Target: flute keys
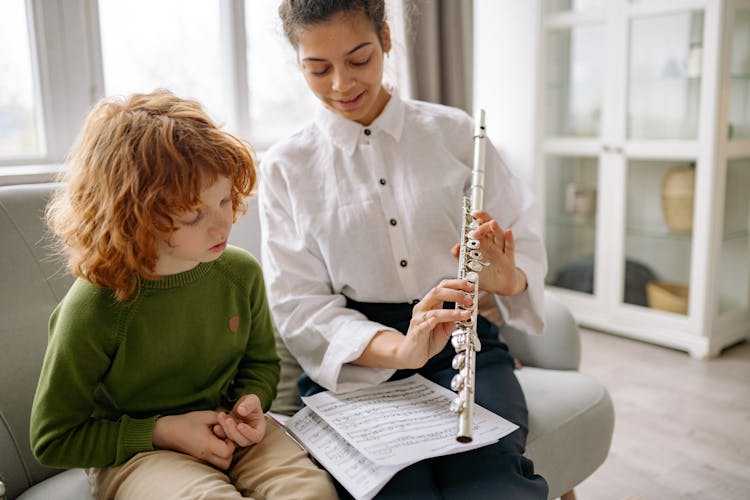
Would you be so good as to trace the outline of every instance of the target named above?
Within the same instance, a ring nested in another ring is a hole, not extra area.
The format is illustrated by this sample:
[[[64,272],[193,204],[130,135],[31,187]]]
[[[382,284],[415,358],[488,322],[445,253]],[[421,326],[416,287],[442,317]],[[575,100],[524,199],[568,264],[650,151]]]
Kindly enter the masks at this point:
[[[454,376],[451,380],[450,386],[452,390],[457,392],[458,391],[462,388],[464,384],[465,378],[461,373],[454,375]]]
[[[464,354],[460,353],[455,356],[454,357],[452,361],[452,368],[456,370],[459,370],[464,367],[465,363],[466,357]]]
[[[454,413],[458,414],[462,412],[465,406],[463,400],[459,397],[458,397],[453,400],[452,401],[449,408],[452,413]]]
[[[471,283],[476,283],[478,280],[478,273],[473,271],[471,272],[466,273],[465,278],[465,279]]]
[[[473,239],[467,239],[466,244],[467,248],[472,249],[470,250],[475,250],[479,248],[479,240]]]
[[[477,273],[481,271],[483,267],[483,263],[481,261],[477,260],[469,260],[466,265],[471,271],[477,272]]]
[[[460,351],[465,350],[469,342],[468,335],[459,329],[453,332],[451,339],[451,343],[456,351]]]

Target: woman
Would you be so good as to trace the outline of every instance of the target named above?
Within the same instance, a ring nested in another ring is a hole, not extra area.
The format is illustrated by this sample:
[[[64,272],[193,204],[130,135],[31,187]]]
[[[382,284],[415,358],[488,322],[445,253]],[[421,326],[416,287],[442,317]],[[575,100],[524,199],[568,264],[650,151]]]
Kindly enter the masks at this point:
[[[283,1],[279,10],[287,37],[295,50],[306,82],[321,104],[311,125],[271,149],[262,161],[260,191],[263,263],[269,290],[269,302],[287,347],[306,371],[298,383],[303,396],[325,389],[341,392],[418,373],[446,387],[455,373],[450,364],[454,351],[447,343],[456,321],[468,315],[445,302],[471,305],[472,284],[456,278],[457,239],[461,228],[461,199],[471,179],[473,123],[470,117],[458,109],[416,101],[405,101],[382,83],[384,58],[392,46],[382,0],[336,1]],[[520,429],[493,445],[462,454],[429,459],[402,470],[381,492],[382,497],[437,498],[547,498],[547,484],[523,455],[527,431],[527,411],[523,394],[513,372],[513,359],[499,340],[496,326],[481,318],[478,328],[483,347],[477,358],[476,403],[518,424]],[[488,267],[480,274],[481,289],[498,295],[504,319],[528,331],[542,331],[543,277],[547,269],[536,207],[524,184],[503,164],[496,150],[488,143],[485,194],[488,211],[475,214],[482,223],[474,233]]]

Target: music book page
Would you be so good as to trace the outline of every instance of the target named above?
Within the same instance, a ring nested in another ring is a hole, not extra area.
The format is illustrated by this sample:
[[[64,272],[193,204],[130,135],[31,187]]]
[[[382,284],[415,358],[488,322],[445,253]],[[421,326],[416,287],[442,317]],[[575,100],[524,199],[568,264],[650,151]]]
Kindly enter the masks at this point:
[[[456,440],[457,418],[449,409],[450,401],[455,397],[454,393],[418,375],[343,394],[333,394],[329,390],[303,399],[307,406],[288,420],[285,425],[290,433],[356,498],[372,498],[396,472],[413,463],[431,457],[463,452],[493,443],[516,429],[516,425],[475,404],[473,424],[473,442],[461,443]]]

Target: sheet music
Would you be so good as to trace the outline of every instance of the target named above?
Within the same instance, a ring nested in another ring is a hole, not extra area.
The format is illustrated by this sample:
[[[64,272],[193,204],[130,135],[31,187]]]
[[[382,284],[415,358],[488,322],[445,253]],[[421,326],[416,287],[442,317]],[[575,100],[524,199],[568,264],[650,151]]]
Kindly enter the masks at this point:
[[[383,466],[373,463],[353,447],[307,406],[286,421],[286,427],[289,433],[302,444],[323,467],[340,482],[354,498],[367,500],[372,498],[403,466]]]
[[[470,443],[459,443],[456,439],[457,416],[449,411],[449,404],[456,394],[418,375],[414,375],[408,378],[344,394],[334,394],[328,391],[304,398],[305,403],[338,433],[344,439],[372,462],[379,465],[404,466],[426,458],[467,451],[495,442],[516,429],[516,425],[477,405],[474,409],[474,440]]]

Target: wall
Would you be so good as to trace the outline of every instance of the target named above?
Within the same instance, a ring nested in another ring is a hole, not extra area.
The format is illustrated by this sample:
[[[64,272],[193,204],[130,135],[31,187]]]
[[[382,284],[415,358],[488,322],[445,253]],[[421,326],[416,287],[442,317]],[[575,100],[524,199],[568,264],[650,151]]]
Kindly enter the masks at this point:
[[[533,181],[535,119],[535,88],[537,31],[539,0],[474,0],[474,50],[474,107],[486,109],[487,134],[511,167],[530,183]]]

